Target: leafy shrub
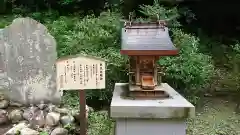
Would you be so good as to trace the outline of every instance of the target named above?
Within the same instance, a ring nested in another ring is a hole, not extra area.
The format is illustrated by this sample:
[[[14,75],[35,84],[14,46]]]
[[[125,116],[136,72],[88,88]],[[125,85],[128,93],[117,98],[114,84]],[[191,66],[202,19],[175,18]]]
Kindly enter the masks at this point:
[[[189,98],[192,102],[196,103],[197,100],[200,93],[203,89],[205,85],[209,83],[210,79],[214,72],[214,67],[211,61],[211,57],[207,55],[200,53],[198,48],[199,44],[199,39],[189,34],[186,34],[180,30],[174,28],[173,33],[173,41],[176,46],[180,49],[179,56],[171,57],[166,57],[160,60],[160,64],[166,67],[166,74],[165,78],[167,82],[171,84],[174,88],[178,90]]]
[[[46,12],[34,12],[29,14],[28,16],[36,20],[37,20],[42,23],[50,23],[54,20],[58,19],[59,17],[59,12],[57,11],[48,11]]]
[[[126,59],[120,55],[120,20],[119,22],[120,15],[115,13],[107,12],[103,12],[100,17],[96,18],[93,16],[87,16],[83,18],[75,17],[61,17],[49,25],[51,31],[58,43],[58,53],[59,57],[81,53],[95,56],[105,58],[107,63],[106,82],[107,85],[105,90],[94,90],[88,91],[87,99],[97,98],[101,100],[106,100],[110,101],[114,84],[117,82],[127,82],[128,80],[126,66],[125,68]],[[199,39],[178,29],[171,29],[174,44],[180,49],[180,55],[176,57],[165,57],[160,60],[160,64],[167,67],[165,79],[169,84],[187,96],[194,103],[197,101],[199,94],[203,89],[204,85],[208,82],[214,70],[210,56],[200,53],[199,49]],[[177,19],[178,13],[176,9],[167,9],[156,3],[152,6],[141,6],[142,12],[149,16],[154,16],[159,12],[159,18],[168,19],[174,27],[180,25]],[[71,93],[67,93],[68,97],[73,95]],[[74,101],[68,100],[72,103]]]
[[[154,4],[152,5],[141,5],[140,8],[140,12],[144,15],[148,17],[147,20],[150,20],[148,19],[155,17],[153,18],[159,17],[160,20],[166,20],[168,23],[168,25],[172,25],[170,26],[175,27],[180,26],[180,24],[177,20],[179,16],[179,13],[176,7],[174,8],[169,8],[169,9],[160,5],[160,1],[158,0],[154,0]]]
[[[93,112],[89,114],[89,120],[88,118],[89,123],[89,127],[88,134],[91,135],[109,135],[113,133],[114,129],[114,121],[111,119],[109,119],[108,112],[106,111],[100,111],[98,112]]]
[[[200,44],[199,43],[199,39],[189,34],[184,33],[182,30],[175,28],[170,28],[171,32],[173,41],[176,46],[180,51],[179,56],[169,57],[164,57],[159,61],[160,65],[165,66],[166,68],[166,76],[164,77],[165,81],[169,83],[173,87],[178,90],[186,96],[187,96],[190,101],[194,103],[198,101],[199,96],[203,89],[210,79],[210,78],[214,71],[214,68],[211,59],[211,57],[207,55],[200,52],[199,49]],[[177,19],[179,17],[178,10],[175,8],[168,9],[160,5],[158,0],[155,0],[153,6],[144,5],[140,7],[142,13],[149,17],[159,15],[159,19],[167,20],[169,25],[174,26],[181,26]]]
[[[120,51],[120,29],[121,27],[119,19],[121,15],[113,12],[103,12],[99,17],[89,16],[82,17],[77,15],[71,16],[59,16],[58,14],[54,18],[55,13],[33,13],[31,16],[47,25],[51,33],[55,37],[57,44],[58,56],[61,57],[68,55],[80,54],[86,54],[104,58],[107,64],[106,79],[106,90],[87,90],[87,99],[97,98],[100,100],[104,100],[111,101],[112,91],[116,82],[127,82],[128,80],[126,67],[126,57],[121,56]],[[172,37],[174,43],[180,50],[179,56],[171,57],[164,57],[160,60],[160,64],[167,67],[166,74],[167,74],[164,78],[166,82],[167,82],[177,90],[189,97],[192,102],[196,102],[196,98],[199,96],[199,92],[201,92],[203,87],[209,80],[213,72],[213,67],[210,56],[200,53],[199,48],[199,39],[178,29],[170,28],[173,34]],[[179,22],[177,21],[178,13],[177,8],[172,8],[168,9],[160,5],[156,0],[154,6],[141,6],[141,12],[150,17],[154,16],[158,13],[160,18],[169,20],[172,26],[180,26]],[[68,92],[65,95],[68,104],[76,106],[78,105],[76,93]]]
[[[93,16],[87,16],[83,18],[75,17],[61,17],[52,23],[48,24],[49,29],[56,39],[58,44],[57,48],[59,57],[66,56],[66,55],[85,54],[103,58],[105,59],[107,64],[106,79],[106,90],[88,90],[87,98],[90,99],[96,97],[102,100],[111,100],[112,91],[116,82],[121,82],[122,80],[126,81],[127,78],[125,70],[125,59],[121,56],[120,51],[120,20],[119,22],[120,15],[116,13],[104,12],[101,16],[97,18]]]
[[[96,0],[98,1],[92,0],[1,0],[0,3],[0,13],[5,13],[9,12],[18,13],[24,14],[32,12],[39,12],[47,10],[57,10],[57,11],[62,13],[63,14],[77,12],[83,10],[85,11],[92,10],[95,12],[99,12],[103,10],[106,2],[108,2],[108,0]]]

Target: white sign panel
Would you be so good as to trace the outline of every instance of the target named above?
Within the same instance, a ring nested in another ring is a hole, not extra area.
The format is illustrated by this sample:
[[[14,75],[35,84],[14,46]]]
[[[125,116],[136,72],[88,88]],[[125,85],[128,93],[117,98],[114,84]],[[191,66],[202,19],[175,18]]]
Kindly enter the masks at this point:
[[[70,90],[89,89],[104,89],[105,87],[105,61],[101,59],[85,56],[84,56],[78,55],[80,56],[59,59],[56,64],[57,76],[57,89],[60,90]]]

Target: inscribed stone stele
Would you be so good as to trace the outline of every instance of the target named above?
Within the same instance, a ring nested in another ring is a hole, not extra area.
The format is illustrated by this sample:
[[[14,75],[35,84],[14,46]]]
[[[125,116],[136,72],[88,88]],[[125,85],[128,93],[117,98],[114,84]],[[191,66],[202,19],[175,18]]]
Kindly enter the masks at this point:
[[[60,103],[62,93],[56,89],[56,83],[55,79],[56,75],[55,68],[55,64],[57,57],[56,46],[56,42],[54,38],[48,32],[46,27],[40,23],[30,18],[17,18],[10,25],[3,29],[0,35],[0,48],[2,45],[2,57],[7,76],[8,85],[9,91],[7,91],[7,95],[9,96],[10,100],[24,104],[37,104],[43,101],[46,103],[51,102],[55,104]]]

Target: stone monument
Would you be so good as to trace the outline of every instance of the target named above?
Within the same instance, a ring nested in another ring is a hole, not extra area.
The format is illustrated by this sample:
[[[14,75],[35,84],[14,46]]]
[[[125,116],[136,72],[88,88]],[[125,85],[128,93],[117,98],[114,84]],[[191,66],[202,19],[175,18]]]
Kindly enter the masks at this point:
[[[122,28],[122,46],[121,53],[129,56],[129,83],[116,83],[111,104],[110,113],[112,118],[116,119],[115,131],[115,135],[186,135],[186,124],[185,122],[186,118],[194,117],[195,113],[195,107],[170,86],[166,83],[162,83],[161,76],[164,75],[162,67],[157,63],[159,58],[162,56],[168,56],[177,55],[178,51],[173,44],[169,36],[168,29],[165,21],[158,20],[157,22],[142,23],[132,22],[126,22],[124,28]]]
[[[55,104],[60,103],[62,93],[56,89],[56,81],[55,64],[57,57],[56,46],[56,42],[54,38],[48,32],[47,28],[43,25],[36,21],[30,18],[17,18],[7,27],[0,31],[0,88],[4,88],[3,92],[7,95],[10,101],[16,102],[24,104],[37,104],[44,101],[46,103],[51,102]]]

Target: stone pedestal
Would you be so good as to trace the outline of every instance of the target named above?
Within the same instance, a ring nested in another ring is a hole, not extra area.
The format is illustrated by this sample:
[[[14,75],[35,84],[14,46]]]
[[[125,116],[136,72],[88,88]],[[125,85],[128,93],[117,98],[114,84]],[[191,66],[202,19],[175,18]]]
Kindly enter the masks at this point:
[[[128,83],[116,83],[111,104],[110,116],[116,120],[115,131],[115,135],[186,135],[186,124],[185,122],[186,118],[190,118],[195,116],[195,107],[171,87],[168,84],[164,83],[162,85],[164,89],[171,97],[167,99],[155,99],[151,100],[137,99],[132,99],[125,97],[124,93],[128,88]]]

